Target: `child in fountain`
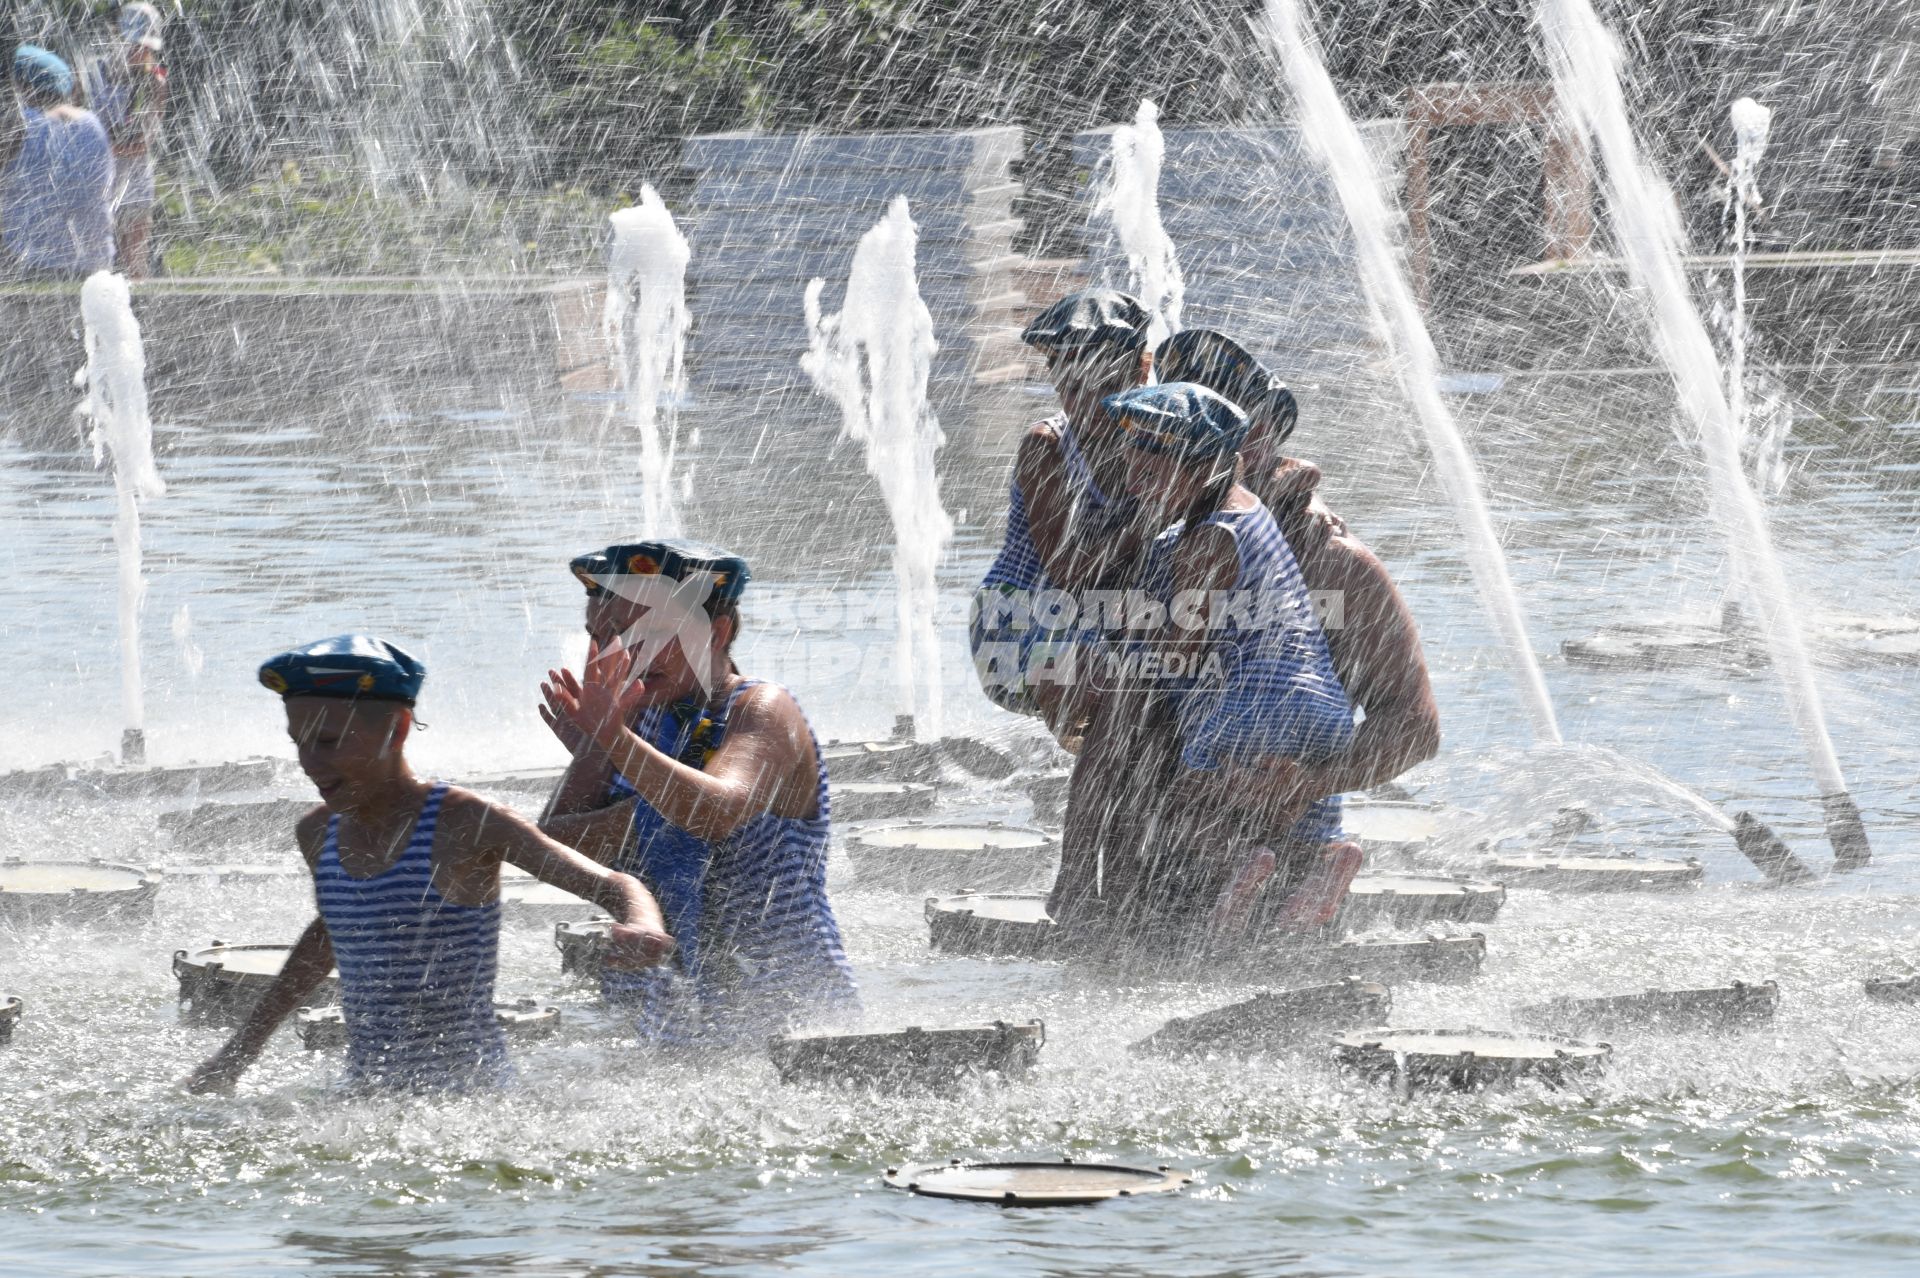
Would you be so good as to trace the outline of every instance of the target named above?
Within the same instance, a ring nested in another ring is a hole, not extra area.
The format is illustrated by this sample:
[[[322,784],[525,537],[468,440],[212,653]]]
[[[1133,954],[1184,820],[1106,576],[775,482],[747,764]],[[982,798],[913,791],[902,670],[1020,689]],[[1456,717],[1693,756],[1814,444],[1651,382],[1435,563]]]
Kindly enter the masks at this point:
[[[1050,902],[1055,918],[1070,925],[1103,915],[1117,938],[1133,942],[1157,929],[1192,939],[1220,926],[1264,889],[1282,914],[1301,905],[1302,892],[1318,894],[1330,862],[1350,879],[1358,848],[1328,854],[1341,840],[1338,796],[1274,795],[1261,769],[1272,761],[1312,768],[1341,753],[1353,740],[1352,713],[1290,550],[1266,506],[1239,482],[1239,452],[1250,423],[1241,409],[1201,385],[1177,382],[1139,388],[1106,401],[1125,431],[1129,486],[1149,519],[1167,527],[1147,552],[1140,585],[1162,608],[1157,628],[1132,633],[1113,649],[1101,708],[1074,776],[1062,864]]]
[[[730,653],[740,628],[739,599],[751,576],[745,560],[707,544],[677,539],[620,544],[573,559],[571,569],[586,588],[589,655],[583,678],[552,670],[543,688],[543,718],[575,756],[542,825],[554,837],[642,879],[658,896],[680,948],[678,970],[604,975],[607,999],[634,1007],[643,1039],[663,1046],[759,1046],[767,1036],[808,1021],[851,1015],[858,1010],[857,993],[824,883],[830,830],[827,773],[809,723],[790,691],[741,674]]]
[[[297,825],[297,838],[313,874],[320,915],[303,933],[274,982],[230,1040],[187,1081],[193,1092],[228,1090],[262,1050],[277,1026],[338,965],[348,1041],[346,1077],[353,1087],[408,1090],[459,1090],[500,1084],[511,1075],[493,1004],[500,918],[499,877],[504,862],[599,905],[614,916],[607,966],[624,970],[656,965],[673,950],[656,903],[639,881],[606,869],[545,836],[524,818],[461,789],[416,778],[403,755],[425,671],[420,662],[394,645],[366,635],[343,635],[274,657],[260,668],[260,682],[281,695],[302,768],[323,802]]]
[[[1155,354],[1155,366],[1164,381],[1190,381],[1208,387],[1246,412],[1251,422],[1241,453],[1245,485],[1271,511],[1294,557],[1309,595],[1315,600],[1336,672],[1351,702],[1365,714],[1348,747],[1318,765],[1304,768],[1276,757],[1267,761],[1269,793],[1285,790],[1282,801],[1307,801],[1382,785],[1437,754],[1440,740],[1439,717],[1419,636],[1408,606],[1384,564],[1318,497],[1319,467],[1279,452],[1298,423],[1298,408],[1292,393],[1241,346],[1216,330],[1188,329],[1164,341]]]
[[[1036,606],[1065,592],[1078,599],[1127,581],[1138,555],[1154,531],[1137,524],[1137,504],[1124,493],[1125,468],[1116,424],[1102,404],[1106,397],[1147,381],[1152,364],[1146,345],[1149,316],[1136,298],[1104,288],[1070,295],[1044,310],[1024,331],[1023,341],[1043,352],[1064,411],[1029,427],[1015,461],[1004,546],[980,584],[969,634],[977,671],[988,697],[1007,710],[1041,717],[1069,749],[1076,749],[1092,707],[1076,674],[1079,658],[1094,635],[1097,620],[1080,614],[1051,629],[1034,617]]]

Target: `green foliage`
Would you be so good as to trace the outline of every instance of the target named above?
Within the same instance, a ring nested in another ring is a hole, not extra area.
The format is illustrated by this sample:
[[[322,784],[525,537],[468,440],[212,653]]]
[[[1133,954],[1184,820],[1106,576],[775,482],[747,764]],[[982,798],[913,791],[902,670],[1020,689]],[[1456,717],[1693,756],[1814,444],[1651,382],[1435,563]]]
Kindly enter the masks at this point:
[[[549,42],[552,51],[542,60],[554,86],[536,101],[533,114],[536,129],[552,148],[552,165],[569,180],[598,190],[636,189],[642,180],[667,185],[677,164],[679,138],[691,133],[749,127],[762,121],[764,103],[760,80],[765,68],[752,41],[722,21],[692,40],[655,21],[617,18],[598,31],[567,31]]]
[[[448,190],[430,201],[376,196],[360,177],[340,172],[309,172],[288,161],[276,173],[237,189],[219,191],[162,177],[154,231],[164,273],[177,276],[482,275],[593,273],[601,269],[601,243],[607,214],[630,201],[563,186],[543,192],[509,194],[482,189]]]

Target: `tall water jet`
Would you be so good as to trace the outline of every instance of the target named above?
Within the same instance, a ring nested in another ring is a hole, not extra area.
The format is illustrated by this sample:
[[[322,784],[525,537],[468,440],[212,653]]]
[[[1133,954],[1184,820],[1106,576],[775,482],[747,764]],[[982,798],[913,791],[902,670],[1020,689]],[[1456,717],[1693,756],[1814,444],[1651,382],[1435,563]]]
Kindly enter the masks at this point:
[[[1408,279],[1396,259],[1391,218],[1383,184],[1358,129],[1339,100],[1315,37],[1306,27],[1297,0],[1268,0],[1265,27],[1296,100],[1301,137],[1326,165],[1354,233],[1359,267],[1378,327],[1392,354],[1445,490],[1466,535],[1469,562],[1484,605],[1502,641],[1538,742],[1558,746],[1562,740],[1552,704],[1528,635],[1525,619],[1488,509],[1478,469],[1438,389],[1439,359]]]
[[[143,684],[140,659],[140,613],[145,592],[139,502],[162,495],[166,489],[155,468],[140,327],[132,312],[129,285],[123,276],[103,271],[88,277],[80,290],[87,362],[76,379],[86,392],[79,411],[88,418],[96,465],[110,458],[117,501],[114,535],[118,559],[118,627],[123,715],[121,761],[129,766],[145,763]]]
[[[677,439],[677,407],[684,394],[685,339],[690,323],[684,284],[691,248],[653,186],[643,185],[639,205],[612,212],[604,328],[614,344],[616,381],[629,423],[639,438],[643,529],[654,536],[679,533],[679,518],[672,485]]]
[[[1726,321],[1726,396],[1753,465],[1753,480],[1765,491],[1778,491],[1786,482],[1785,444],[1793,418],[1784,395],[1763,395],[1756,404],[1747,363],[1753,344],[1753,322],[1747,313],[1747,253],[1752,250],[1746,221],[1752,210],[1763,206],[1758,172],[1775,115],[1752,98],[1739,98],[1728,111],[1734,125],[1734,157],[1726,184],[1735,296]]]
[[[1150,312],[1149,345],[1156,348],[1163,339],[1180,329],[1185,287],[1175,247],[1162,222],[1157,194],[1166,145],[1158,124],[1159,109],[1152,100],[1142,99],[1132,125],[1120,125],[1113,131],[1109,182],[1096,203],[1095,214],[1108,216],[1129,266],[1130,288]]]
[[[1642,159],[1629,121],[1621,85],[1621,51],[1586,0],[1540,0],[1537,17],[1560,102],[1581,130],[1597,141],[1607,175],[1610,217],[1633,281],[1650,306],[1655,344],[1671,375],[1708,466],[1708,508],[1726,540],[1736,583],[1748,592],[1823,799],[1827,831],[1840,871],[1865,866],[1871,853],[1858,810],[1846,787],[1827,729],[1808,653],[1761,505],[1744,472],[1740,452],[1741,429],[1726,395],[1712,342],[1689,293],[1681,265],[1682,231],[1678,208],[1667,186]]]
[[[865,445],[868,472],[877,479],[895,531],[894,565],[897,599],[895,680],[900,714],[914,718],[930,740],[941,733],[942,705],[939,653],[934,625],[937,601],[935,574],[940,556],[953,535],[953,522],[941,503],[934,455],[945,439],[926,399],[931,360],[937,349],[930,312],[919,294],[916,272],[917,231],[905,197],[894,198],[885,217],[862,237],[855,252],[841,312],[822,314],[823,278],[810,281],[803,296],[810,347],[801,364],[820,393],[840,405],[844,434]]]

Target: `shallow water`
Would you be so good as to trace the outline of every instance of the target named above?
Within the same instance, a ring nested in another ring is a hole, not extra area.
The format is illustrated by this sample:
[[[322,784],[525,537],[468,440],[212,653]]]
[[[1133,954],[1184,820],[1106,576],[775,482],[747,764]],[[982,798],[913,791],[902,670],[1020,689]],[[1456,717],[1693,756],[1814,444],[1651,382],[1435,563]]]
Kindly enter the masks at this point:
[[[1396,570],[1423,626],[1448,733],[1444,757],[1413,775],[1422,796],[1481,811],[1470,837],[1497,836],[1577,798],[1608,820],[1601,842],[1704,858],[1709,885],[1679,898],[1579,898],[1516,890],[1488,933],[1488,966],[1473,986],[1396,985],[1395,1024],[1501,1025],[1514,1005],[1552,996],[1774,978],[1783,992],[1777,1022],[1747,1035],[1622,1038],[1607,1074],[1579,1088],[1404,1099],[1336,1073],[1314,1054],[1252,1062],[1136,1062],[1122,1049],[1166,1018],[1231,1001],[1252,985],[1131,984],[1051,966],[931,957],[916,897],[861,891],[835,862],[834,891],[875,1026],[1044,1017],[1050,1039],[1032,1080],[945,1097],[885,1098],[779,1086],[763,1058],[697,1066],[646,1060],[602,1031],[583,988],[562,984],[548,926],[508,927],[500,993],[558,1000],[571,1020],[563,1039],[516,1049],[524,1086],[502,1099],[421,1104],[342,1102],[325,1092],[333,1063],[284,1034],[232,1101],[181,1097],[173,1085],[223,1034],[177,1022],[169,953],[204,941],[288,939],[312,908],[294,883],[164,890],[152,924],[0,934],[0,990],[26,996],[29,1011],[0,1065],[0,1273],[250,1274],[296,1268],[326,1274],[894,1272],[911,1265],[1023,1273],[1374,1273],[1526,1268],[1573,1273],[1904,1271],[1919,1239],[1908,1201],[1920,1177],[1917,1013],[1866,1002],[1862,977],[1904,971],[1916,947],[1915,673],[1891,667],[1821,671],[1837,745],[1876,844],[1870,871],[1808,892],[1769,893],[1732,850],[1591,764],[1522,757],[1528,728],[1474,596],[1445,503],[1386,407],[1309,388],[1299,446],[1329,470],[1328,496]],[[288,753],[273,700],[251,682],[260,658],[301,639],[363,626],[417,647],[432,669],[415,761],[439,776],[559,761],[532,709],[538,675],[576,644],[580,598],[565,558],[628,533],[639,481],[600,402],[457,404],[353,423],[298,405],[273,424],[159,416],[155,437],[170,494],[149,509],[149,749],[156,762]],[[1542,654],[1612,618],[1713,611],[1723,566],[1698,512],[1700,481],[1659,407],[1610,386],[1559,383],[1460,402]],[[824,737],[884,733],[892,580],[879,495],[831,421],[797,394],[780,412],[695,404],[688,522],[754,559],[742,665],[793,685]],[[0,406],[0,545],[10,559],[0,665],[16,672],[0,768],[101,754],[117,741],[110,478],[90,467],[58,405]],[[1808,772],[1767,673],[1594,674],[1548,658],[1547,674],[1569,741],[1610,746],[1776,823],[1812,865],[1826,866]],[[1790,572],[1823,610],[1901,612],[1914,597],[1913,486],[1912,397],[1860,390],[1855,422],[1802,421],[1775,521]],[[979,697],[963,654],[965,596],[994,548],[1015,431],[1044,401],[1015,393],[944,422],[943,491],[961,527],[941,578],[949,730],[1031,741]],[[880,1188],[884,1168],[953,1153],[1099,1156],[1192,1168],[1199,1181],[1184,1197],[1031,1214],[912,1198]],[[216,849],[175,847],[154,826],[160,803],[13,801],[0,814],[0,856],[233,860]],[[944,814],[1025,817],[1017,782],[945,787]],[[196,677],[161,620],[186,602],[206,664]]]

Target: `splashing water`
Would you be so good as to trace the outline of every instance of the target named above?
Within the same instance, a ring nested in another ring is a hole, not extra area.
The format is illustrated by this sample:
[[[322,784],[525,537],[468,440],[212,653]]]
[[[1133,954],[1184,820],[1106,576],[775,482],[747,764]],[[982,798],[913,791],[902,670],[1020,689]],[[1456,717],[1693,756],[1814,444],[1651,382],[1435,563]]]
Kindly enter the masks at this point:
[[[1297,0],[1267,0],[1266,29],[1296,99],[1301,135],[1327,166],[1354,233],[1359,267],[1376,323],[1391,351],[1447,494],[1466,535],[1469,562],[1483,602],[1503,642],[1538,743],[1558,745],[1562,740],[1554,711],[1498,537],[1488,511],[1478,469],[1437,387],[1438,357],[1410,285],[1395,256],[1389,209],[1379,174],[1355,124],[1339,100],[1315,38],[1305,26]]]
[[[1778,492],[1785,484],[1784,445],[1792,421],[1790,407],[1783,395],[1767,393],[1754,402],[1749,366],[1751,327],[1747,306],[1746,269],[1750,249],[1749,212],[1762,206],[1756,174],[1768,142],[1773,112],[1750,97],[1733,102],[1730,111],[1736,142],[1727,195],[1732,231],[1732,307],[1727,324],[1729,363],[1727,379],[1729,404],[1750,454],[1754,479],[1765,491]]]
[[[934,626],[937,600],[935,575],[940,555],[953,536],[953,522],[940,501],[934,454],[945,440],[926,400],[930,365],[937,348],[930,313],[919,293],[916,274],[917,232],[905,197],[895,197],[884,218],[862,237],[854,256],[841,312],[822,315],[823,278],[810,281],[803,297],[810,347],[801,364],[820,393],[840,405],[844,433],[865,445],[868,471],[877,479],[895,530],[894,564],[898,606],[895,675],[901,713],[915,716],[929,738],[941,733],[940,655]]]
[[[145,360],[139,325],[132,312],[129,285],[123,276],[103,271],[90,275],[80,290],[87,362],[75,380],[86,392],[79,411],[88,418],[96,465],[110,457],[117,499],[114,537],[118,556],[118,624],[123,712],[122,758],[128,764],[144,763],[145,706],[140,660],[140,611],[145,592],[139,501],[166,492],[154,462],[145,375]]]
[[[683,394],[685,341],[690,322],[684,282],[691,248],[652,185],[644,185],[639,205],[612,212],[604,328],[614,342],[616,383],[624,398],[627,416],[641,443],[642,527],[653,536],[680,532],[673,477],[677,438],[677,407]]]
[[[1108,216],[1129,264],[1130,288],[1151,313],[1148,341],[1154,347],[1180,328],[1185,286],[1175,247],[1163,225],[1158,200],[1158,188],[1166,144],[1158,125],[1159,108],[1152,100],[1142,99],[1133,124],[1119,126],[1113,131],[1110,182],[1097,201],[1095,214]]]
[[[1559,100],[1583,133],[1597,139],[1608,182],[1608,207],[1633,281],[1651,306],[1655,345],[1670,373],[1708,464],[1708,509],[1727,541],[1735,579],[1749,594],[1825,803],[1828,832],[1841,868],[1855,868],[1868,858],[1866,840],[1831,743],[1805,643],[1759,500],[1747,481],[1740,458],[1740,428],[1727,399],[1711,340],[1689,294],[1681,268],[1682,228],[1671,191],[1642,159],[1629,122],[1621,85],[1621,52],[1586,0],[1541,0],[1537,15]]]

